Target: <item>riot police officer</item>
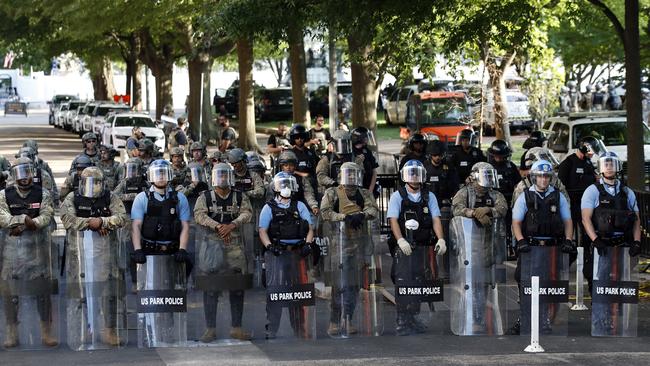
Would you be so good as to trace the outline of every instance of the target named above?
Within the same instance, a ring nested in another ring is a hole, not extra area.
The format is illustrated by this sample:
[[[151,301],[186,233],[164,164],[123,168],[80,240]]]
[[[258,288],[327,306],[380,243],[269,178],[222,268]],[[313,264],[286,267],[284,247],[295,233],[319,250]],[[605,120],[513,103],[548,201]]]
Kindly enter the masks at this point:
[[[512,151],[505,141],[496,139],[488,149],[489,161],[497,171],[498,183],[498,190],[504,195],[509,207],[511,201],[514,188],[521,179],[519,172],[515,164],[510,161],[510,158]],[[509,227],[508,223],[505,224]]]
[[[271,166],[277,169],[276,163],[274,160],[278,158],[279,154],[283,151],[291,148],[287,134],[288,130],[286,125],[284,122],[280,122],[277,129],[276,133],[271,135],[268,140],[267,145],[267,151],[271,156]]]
[[[259,234],[261,242],[267,250],[265,254],[266,272],[266,286],[296,285],[307,282],[305,258],[314,252],[315,256],[319,255],[319,249],[314,247],[312,219],[307,206],[302,202],[291,198],[298,190],[298,184],[295,176],[281,171],[273,177],[273,191],[275,195],[262,209],[259,220]],[[267,297],[267,315],[266,338],[271,339],[276,337],[280,324],[282,308],[270,302]],[[300,321],[300,315],[301,307],[291,307],[289,311],[291,324],[295,332],[300,335],[304,330]]]
[[[379,187],[376,183],[377,177],[377,169],[379,166],[377,159],[369,147],[371,143],[375,146],[373,133],[365,127],[357,127],[351,131],[351,140],[353,149],[354,161],[363,169],[363,187],[369,190],[377,198],[379,195]]]
[[[558,246],[563,253],[575,253],[575,244],[573,240],[573,228],[568,201],[564,195],[550,184],[554,171],[551,163],[544,160],[538,160],[532,166],[530,175],[533,185],[519,196],[514,204],[512,212],[512,228],[519,253],[529,253],[532,246]],[[530,271],[537,269],[536,274],[540,275],[542,279],[546,279],[550,274],[544,269],[547,265],[545,258],[539,258],[536,254],[535,258],[526,258],[528,271],[527,276],[531,275]],[[551,331],[551,322],[546,305],[542,305],[542,318],[541,331],[547,333]],[[522,280],[522,259],[520,254],[515,272],[515,279],[519,285]],[[520,330],[520,322],[518,321],[511,330],[511,334],[518,334]],[[522,311],[528,312],[528,307],[522,304]],[[530,261],[539,261],[539,263],[531,263]]]
[[[452,200],[452,210],[453,216],[462,216],[475,219],[484,226],[491,224],[493,218],[499,217],[504,218],[508,210],[507,203],[503,195],[497,189],[498,186],[497,173],[490,163],[480,162],[472,166],[468,183],[459,190]]]
[[[639,210],[634,192],[621,181],[617,176],[622,171],[622,165],[617,155],[611,151],[601,154],[598,163],[598,168],[600,175],[600,179],[585,190],[582,196],[581,205],[582,222],[584,227],[585,233],[591,241],[592,247],[598,250],[598,254],[602,256],[606,255],[608,247],[619,246],[629,246],[629,255],[634,256],[639,254],[641,249],[640,245],[641,231],[639,215]],[[591,256],[586,255],[585,266],[587,279],[591,280],[592,276],[590,263],[587,263]]]
[[[173,178],[171,184],[172,188],[177,191],[182,189],[184,184],[186,184],[187,175],[188,173],[186,164],[184,158],[184,152],[182,148],[178,147],[174,147],[170,149],[170,160],[172,167],[172,174]]]
[[[194,141],[190,146],[190,150],[191,158],[190,162],[195,162],[199,164],[203,167],[204,172],[210,173],[212,168],[211,163],[207,158],[208,158],[207,154],[207,150],[204,144],[198,141]],[[221,154],[221,152],[218,153]]]
[[[244,290],[249,287],[245,284],[244,277],[247,273],[247,265],[244,244],[242,238],[242,227],[252,219],[252,209],[248,197],[240,191],[232,191],[235,181],[232,167],[224,162],[215,165],[212,174],[212,190],[206,190],[198,198],[194,212],[196,223],[203,229],[197,244],[196,258],[197,278],[197,286],[203,290],[203,301],[206,325],[206,329],[200,340],[204,343],[208,343],[216,339],[216,321],[217,305],[221,290],[218,284],[226,279],[237,283],[229,288],[231,315],[231,325],[230,336],[235,339],[246,340],[250,339],[250,334],[242,329],[242,324],[244,301]],[[211,286],[210,282],[218,283]]]
[[[39,155],[39,146],[36,140],[28,139],[23,143],[23,147],[31,147],[35,154],[34,165],[36,169],[42,169],[48,173],[50,177],[54,179],[54,175],[48,163],[42,159]],[[53,197],[52,197],[55,207],[58,206],[58,197],[59,199],[58,187],[53,183],[52,194],[53,192]],[[0,164],[0,172],[1,170],[1,161]],[[0,161],[2,160],[0,157]]]
[[[560,163],[559,167],[558,176],[568,191],[570,199],[572,218],[577,230],[580,245],[584,239],[584,230],[581,224],[582,221],[580,208],[582,195],[586,188],[595,182],[596,178],[595,170],[591,160],[592,155],[600,153],[597,150],[598,144],[595,138],[588,136],[581,139],[578,148],[575,153],[568,156]]]
[[[92,165],[94,165],[98,162],[100,158],[99,153],[97,148],[98,140],[97,136],[92,132],[86,132],[82,137],[83,152],[76,157],[73,161],[69,170],[69,173],[72,173],[75,169],[75,162],[77,161],[77,157],[85,156],[92,161]],[[62,199],[64,197],[62,194]]]
[[[339,187],[330,187],[325,191],[321,204],[323,220],[330,224],[328,233],[331,238],[333,245],[328,251],[328,255],[335,260],[329,260],[329,271],[333,272],[331,277],[335,279],[332,288],[330,311],[330,322],[327,332],[332,337],[342,334],[354,334],[356,330],[351,323],[352,318],[356,305],[359,288],[361,284],[360,273],[371,265],[370,257],[374,254],[373,244],[368,235],[368,228],[363,224],[377,217],[379,213],[376,201],[371,193],[366,189],[361,187],[362,183],[362,170],[356,163],[346,162],[340,166],[338,178]]]
[[[296,177],[297,189],[292,195],[291,199],[302,202],[310,208],[312,213],[316,216],[320,212],[318,202],[315,197],[315,195],[312,187],[309,183],[307,178],[299,176],[295,172],[298,162],[295,153],[290,150],[281,153],[278,159],[278,164],[280,171]],[[271,182],[267,196],[271,196],[272,199],[274,195],[273,182]]]
[[[92,287],[94,283],[104,282],[108,284],[101,293],[90,291],[85,292],[85,297],[78,300],[81,304],[69,303],[67,308],[68,322],[68,342],[71,347],[79,340],[83,342],[86,324],[98,324],[88,320],[103,314],[103,329],[90,329],[92,335],[101,332],[101,341],[110,346],[117,346],[125,342],[118,335],[118,306],[124,302],[119,295],[120,282],[122,281],[118,259],[118,253],[116,230],[124,225],[127,217],[124,206],[120,199],[105,188],[101,170],[96,167],[88,167],[80,173],[79,188],[72,194],[67,195],[61,207],[61,220],[67,231],[66,278],[69,290],[78,286],[83,287],[87,283]],[[93,312],[90,306],[85,307],[89,313],[78,314],[84,306],[93,303],[92,298],[98,296],[102,298],[101,312]],[[87,240],[93,244],[91,248],[86,247]],[[90,269],[88,263],[94,263]]]
[[[453,154],[452,161],[454,162],[461,184],[463,184],[469,175],[473,166],[478,162],[485,162],[486,158],[481,150],[474,146],[476,142],[476,134],[470,129],[464,129],[457,134],[456,141],[456,148]]]
[[[81,172],[85,169],[94,165],[91,159],[86,156],[82,155],[75,158],[72,165],[76,168],[73,172],[69,173],[64,182],[62,187],[60,191],[60,200],[63,201],[69,193],[77,191],[79,184]]]
[[[191,218],[191,210],[187,199],[184,195],[174,191],[168,186],[171,179],[171,164],[164,160],[155,160],[148,168],[148,180],[152,186],[148,191],[139,193],[134,200],[131,215],[133,222],[132,240],[134,248],[133,260],[137,263],[146,263],[146,253],[157,254],[173,254],[177,262],[182,263],[190,259],[187,251],[189,235],[189,222]]]
[[[426,154],[428,141],[423,134],[419,133],[415,133],[409,137],[407,146],[407,150],[406,154],[402,157],[399,163],[398,170],[402,170],[401,169],[407,161],[413,160],[417,160],[424,164],[426,162],[427,158]]]
[[[353,158],[352,153],[352,146],[349,132],[341,130],[336,130],[332,137],[332,151],[323,154],[316,168],[316,173],[320,192],[324,192],[327,188],[335,186],[338,184],[338,173],[341,167],[341,165],[347,162],[351,162]]]
[[[520,166],[524,166],[525,164],[526,153],[531,149],[535,147],[543,147],[547,139],[545,135],[541,131],[537,130],[532,132],[531,132],[529,137],[523,142],[522,148],[525,149],[521,157]]]
[[[16,159],[21,157],[30,159],[34,168],[34,172],[33,183],[45,189],[50,193],[53,200],[58,200],[58,190],[56,190],[56,185],[52,176],[43,168],[36,163],[37,159],[35,151],[31,147],[25,146],[20,149],[18,154],[16,154]]]
[[[440,217],[440,212],[436,197],[430,192],[422,189],[426,179],[426,170],[420,161],[416,160],[407,161],[401,170],[401,180],[406,184],[391,195],[386,216],[389,220],[392,234],[391,243],[391,253],[393,257],[393,266],[391,270],[391,276],[396,286],[412,281],[417,282],[428,282],[433,280],[435,275],[434,269],[429,267],[427,258],[433,242],[435,242],[434,252],[438,255],[443,255],[446,251],[446,243]],[[397,335],[409,335],[415,332],[420,333],[426,331],[426,326],[417,319],[420,309],[421,301],[405,301],[397,301],[397,308],[396,329]]]
[[[259,175],[251,174],[247,166],[247,156],[243,149],[239,148],[235,148],[227,152],[228,163],[232,165],[234,173],[234,181],[232,189],[238,192],[243,192],[251,199],[263,199],[265,192],[264,184]]]
[[[519,168],[521,177],[521,181],[516,186],[513,192],[511,206],[513,206],[520,194],[534,185],[530,176],[530,171],[532,166],[536,161],[543,160],[548,161],[552,166],[554,171],[557,171],[559,163],[551,151],[543,147],[534,147],[529,149],[524,157],[524,164]],[[558,177],[556,173],[550,176],[550,184],[554,189],[558,190],[570,201],[570,197],[562,181]]]
[[[318,157],[306,144],[309,138],[309,134],[303,125],[297,124],[291,128],[289,135],[289,141],[292,146],[291,151],[296,155],[297,163],[295,174],[304,178],[306,178],[311,185],[313,190],[317,190],[316,167],[318,163]]]
[[[109,145],[101,145],[99,148],[100,159],[97,163],[96,166],[102,170],[104,178],[106,185],[109,190],[114,190],[120,180],[120,164],[114,160],[117,155],[117,151]]]
[[[138,143],[138,158],[142,160],[144,170],[147,171],[149,165],[155,158],[155,152],[156,148],[153,142],[149,139],[145,137],[141,139]]]
[[[4,189],[6,186],[6,182],[10,175],[9,171],[10,169],[10,165],[8,161],[4,156],[0,155],[0,190]]]
[[[434,140],[429,143],[429,148],[430,156],[423,164],[427,174],[427,179],[426,186],[435,196],[441,207],[445,206],[450,207],[452,198],[459,189],[460,183],[456,169],[449,163],[447,155],[447,147],[445,143],[438,140]]]
[[[52,331],[52,315],[51,290],[39,291],[29,287],[44,279],[50,281],[53,277],[49,244],[49,233],[47,229],[53,217],[52,201],[47,190],[33,183],[34,168],[32,161],[27,158],[19,158],[11,168],[11,174],[14,184],[0,192],[0,229],[7,232],[0,247],[0,282],[11,281],[25,284],[30,293],[36,293],[37,310],[40,318],[40,334],[42,344],[49,347],[56,346],[58,343]],[[5,288],[3,292],[6,327],[4,347],[8,348],[17,347],[19,342],[18,327],[18,315],[20,299],[25,296],[21,293],[12,291],[14,286],[1,286]]]
[[[180,190],[187,198],[190,205],[190,209],[193,210],[197,199],[202,192],[209,189],[208,181],[209,177],[209,173],[204,170],[204,166],[197,162],[192,161],[188,164],[187,169],[188,173],[187,182],[183,189]]]

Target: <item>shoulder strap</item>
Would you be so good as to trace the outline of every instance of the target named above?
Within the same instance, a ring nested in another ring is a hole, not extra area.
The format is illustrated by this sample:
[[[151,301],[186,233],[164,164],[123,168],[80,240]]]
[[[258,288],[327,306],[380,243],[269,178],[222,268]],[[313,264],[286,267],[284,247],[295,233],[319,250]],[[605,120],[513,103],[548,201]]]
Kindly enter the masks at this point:
[[[237,191],[235,192],[236,196],[236,200],[238,208],[241,208],[241,204],[243,200],[243,197],[242,192]]]
[[[403,201],[404,200],[408,198],[407,193],[404,187],[403,186],[399,188],[398,191]]]

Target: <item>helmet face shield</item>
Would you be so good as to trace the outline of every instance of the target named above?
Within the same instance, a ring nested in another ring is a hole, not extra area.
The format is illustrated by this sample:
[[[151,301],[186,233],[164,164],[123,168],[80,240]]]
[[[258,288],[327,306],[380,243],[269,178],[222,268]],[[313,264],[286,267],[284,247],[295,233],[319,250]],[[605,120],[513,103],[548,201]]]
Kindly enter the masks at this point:
[[[204,170],[202,166],[197,164],[193,164],[189,166],[189,170],[191,179],[191,181],[195,183],[202,182],[206,182],[206,178],[204,172]]]
[[[552,166],[553,168],[557,168],[560,164],[557,158],[549,151],[545,149],[544,149],[537,154],[537,161],[541,160],[545,160],[549,162]]]
[[[170,169],[166,166],[156,166],[154,167],[150,167],[148,171],[148,179],[150,183],[155,184],[162,185],[166,185],[172,178],[172,174]]]
[[[497,172],[496,169],[490,168],[482,168],[477,171],[472,173],[474,179],[477,184],[482,187],[487,188],[499,188]]]
[[[212,171],[212,186],[215,188],[226,188],[231,187],[234,183],[234,176],[232,168],[227,167],[216,166]]]
[[[337,139],[333,141],[335,145],[334,147],[337,154],[351,154],[352,152],[352,144],[350,139]]]
[[[617,157],[609,156],[603,156],[598,159],[598,170],[600,174],[605,175],[606,173],[615,174],[619,173],[622,169],[622,165],[620,161]]]
[[[90,198],[97,198],[102,194],[103,190],[103,179],[95,177],[81,177],[79,184],[79,194],[85,197]]]
[[[274,177],[273,184],[274,191],[280,193],[284,190],[288,190],[291,192],[297,192],[299,188],[298,189],[298,184],[294,176],[286,175],[278,176]]]
[[[426,179],[426,169],[422,166],[417,166],[404,166],[401,171],[401,178],[403,182],[408,183],[424,183]]]
[[[34,169],[32,164],[19,164],[21,165],[16,165],[11,168],[11,175],[12,177],[15,181],[29,179],[33,179],[34,173]]]
[[[339,174],[339,184],[346,186],[362,186],[363,180],[363,176],[361,171],[358,167],[346,165],[341,167]]]
[[[140,171],[140,167],[139,165],[135,163],[131,163],[127,162],[124,166],[124,177],[127,179],[131,179],[139,177],[141,175]]]

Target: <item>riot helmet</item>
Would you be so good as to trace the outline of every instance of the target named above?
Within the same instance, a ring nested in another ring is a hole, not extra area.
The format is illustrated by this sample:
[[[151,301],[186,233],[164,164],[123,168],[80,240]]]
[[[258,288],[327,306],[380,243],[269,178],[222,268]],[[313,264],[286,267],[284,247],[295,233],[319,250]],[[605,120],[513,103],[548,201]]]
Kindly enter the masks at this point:
[[[415,134],[411,135],[408,141],[408,146],[409,150],[413,152],[416,151],[420,153],[424,153],[426,150],[428,141],[427,140],[423,134],[419,133],[413,133]],[[417,149],[416,150],[416,145],[417,144],[421,147]]]
[[[192,162],[188,164],[188,170],[190,175],[190,179],[194,184],[202,182],[207,183],[203,165],[197,162]]]
[[[491,164],[484,162],[478,162],[473,165],[470,174],[471,180],[481,187],[486,188],[499,188],[498,179],[498,175],[496,170]]]
[[[360,167],[356,163],[350,162],[346,162],[341,165],[339,173],[339,184],[345,186],[354,186],[361,187],[363,184],[363,173]]]
[[[171,164],[167,161],[162,159],[158,159],[153,161],[149,166],[147,174],[149,182],[155,186],[160,189],[165,188],[172,179],[172,171]]]
[[[138,158],[131,158],[123,165],[123,170],[124,178],[128,180],[130,179],[134,179],[142,177],[142,161]]]
[[[599,174],[605,178],[610,179],[614,179],[622,170],[622,164],[619,158],[616,153],[612,152],[604,152],[599,156],[598,163],[598,170]]]
[[[339,155],[352,154],[352,148],[351,135],[349,132],[342,130],[336,130],[332,135],[332,143],[336,154]]]
[[[29,189],[32,186],[35,173],[34,172],[34,165],[32,161],[28,158],[24,157],[19,157],[11,168],[10,174],[15,183],[18,188],[25,190]]]
[[[401,178],[403,182],[411,184],[420,183],[424,183],[426,180],[426,171],[422,163],[418,160],[414,159],[407,161],[400,171]]]
[[[89,167],[84,169],[80,175],[80,179],[78,188],[78,192],[81,196],[89,198],[96,198],[101,196],[104,191],[104,179],[103,175],[102,170],[96,167]]]
[[[295,176],[284,172],[279,172],[274,176],[273,181],[273,191],[281,197],[287,199],[291,198],[291,195],[299,190],[298,184]]]
[[[214,166],[212,172],[211,183],[214,188],[228,188],[233,186],[235,181],[233,169],[231,165],[226,163],[219,163]]]
[[[538,178],[545,177],[551,178],[554,173],[552,164],[546,160],[541,159],[534,162],[531,168],[530,176],[531,178],[531,182],[539,188],[545,191],[550,183],[550,180],[543,182],[539,181]]]
[[[289,135],[289,140],[292,146],[293,145],[297,145],[297,140],[301,138],[303,142],[301,146],[306,142],[309,136],[309,135],[305,127],[301,124],[296,124],[291,127]]]

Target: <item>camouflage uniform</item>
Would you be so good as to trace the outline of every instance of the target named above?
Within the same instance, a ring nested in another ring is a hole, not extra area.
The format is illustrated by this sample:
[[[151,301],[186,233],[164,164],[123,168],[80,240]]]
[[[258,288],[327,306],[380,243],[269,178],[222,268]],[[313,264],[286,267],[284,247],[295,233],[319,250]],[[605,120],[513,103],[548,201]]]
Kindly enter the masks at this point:
[[[118,182],[121,182],[121,173],[120,175],[121,168],[121,164],[113,160],[107,161],[100,161],[95,165],[102,170],[105,184],[108,189],[112,191],[117,187]]]
[[[231,336],[238,338],[248,338],[241,329],[244,300],[244,290],[250,287],[245,280],[248,274],[247,265],[247,260],[242,239],[242,227],[252,219],[252,208],[248,197],[244,194],[232,191],[225,197],[218,197],[216,190],[210,190],[199,195],[194,210],[194,217],[197,224],[202,229],[197,236],[196,261],[196,286],[203,291],[204,311],[207,330],[201,340],[207,343],[215,338],[217,303],[223,285],[218,285],[225,280],[233,282],[242,281],[236,285],[231,283],[229,298],[231,310]],[[226,240],[220,239],[217,228],[219,224],[233,223],[236,227],[230,234],[230,238]],[[224,199],[227,206],[217,204],[216,199]],[[206,198],[207,194],[210,198],[210,204]]]
[[[493,189],[487,190],[486,195],[489,197],[481,196],[477,196],[477,191],[473,183],[471,183],[462,187],[452,199],[452,210],[453,216],[457,216],[472,217],[471,212],[474,209],[477,198],[491,198],[493,202],[493,207],[491,207],[492,215],[493,218],[505,216],[508,210],[507,202],[501,193]]]
[[[9,177],[10,164],[6,158],[4,156],[0,155],[0,190],[4,189],[6,185],[6,181]]]
[[[319,161],[317,165],[316,170],[317,181],[319,186],[319,190],[325,191],[328,188],[337,185],[337,176],[332,176],[331,171],[329,154],[324,154]],[[350,161],[355,163],[362,169],[362,175],[366,173],[363,171],[364,155],[360,154],[359,155],[355,155],[353,160],[350,158],[341,157],[342,160],[346,161]]]

